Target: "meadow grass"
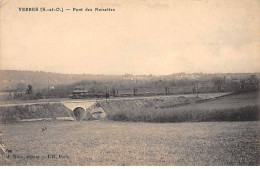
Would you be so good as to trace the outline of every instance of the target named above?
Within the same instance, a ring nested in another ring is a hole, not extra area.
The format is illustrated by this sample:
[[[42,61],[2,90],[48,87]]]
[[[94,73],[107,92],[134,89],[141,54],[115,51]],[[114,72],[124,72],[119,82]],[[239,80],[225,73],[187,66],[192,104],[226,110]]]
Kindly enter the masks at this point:
[[[165,166],[174,165],[253,165],[259,165],[259,122],[254,121],[246,122],[232,122],[174,123],[168,123],[118,122],[106,120],[100,121],[56,121],[26,122],[2,125],[4,133],[3,140],[7,148],[12,150],[14,155],[26,157],[24,158],[8,158],[9,162],[5,161],[2,165],[120,165],[161,165]],[[40,156],[40,159],[32,158],[25,158],[29,155],[34,156]],[[47,127],[49,131],[45,132],[41,131],[43,127]],[[56,155],[57,158],[47,158],[48,155]],[[59,155],[68,156],[68,158],[59,158]]]

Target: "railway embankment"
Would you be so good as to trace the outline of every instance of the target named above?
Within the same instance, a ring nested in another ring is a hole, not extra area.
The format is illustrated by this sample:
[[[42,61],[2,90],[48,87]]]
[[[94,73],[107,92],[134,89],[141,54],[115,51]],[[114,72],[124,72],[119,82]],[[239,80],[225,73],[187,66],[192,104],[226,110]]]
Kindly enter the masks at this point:
[[[49,103],[45,104],[35,104],[27,105],[7,106],[1,106],[0,109],[0,122],[3,123],[12,123],[24,121],[51,120],[53,120],[66,117],[68,118],[73,116],[73,115],[72,111],[60,103]]]

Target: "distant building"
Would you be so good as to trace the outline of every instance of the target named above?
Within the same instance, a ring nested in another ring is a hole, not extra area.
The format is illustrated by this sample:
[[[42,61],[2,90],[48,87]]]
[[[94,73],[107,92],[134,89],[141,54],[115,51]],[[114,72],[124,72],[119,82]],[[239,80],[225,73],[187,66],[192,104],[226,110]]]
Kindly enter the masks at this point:
[[[255,75],[251,75],[249,78],[243,79],[240,80],[240,89],[243,90],[257,90],[259,88],[259,84],[256,76]]]

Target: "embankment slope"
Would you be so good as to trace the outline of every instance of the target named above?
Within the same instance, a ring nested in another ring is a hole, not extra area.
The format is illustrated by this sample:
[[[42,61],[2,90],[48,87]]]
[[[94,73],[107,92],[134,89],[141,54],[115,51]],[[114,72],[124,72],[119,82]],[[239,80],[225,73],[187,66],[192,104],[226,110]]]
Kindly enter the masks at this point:
[[[4,107],[0,107],[0,122],[3,123],[10,123],[22,121],[28,119],[47,119],[45,118],[55,119],[58,117],[69,117],[73,116],[73,112],[62,104],[60,103],[49,103],[45,104],[40,104],[24,105],[12,106]]]

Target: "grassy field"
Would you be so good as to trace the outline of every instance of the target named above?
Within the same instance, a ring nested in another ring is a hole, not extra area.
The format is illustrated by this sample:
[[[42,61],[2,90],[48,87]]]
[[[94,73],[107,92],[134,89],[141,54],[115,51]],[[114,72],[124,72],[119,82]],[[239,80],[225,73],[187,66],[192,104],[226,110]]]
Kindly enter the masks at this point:
[[[166,104],[172,104],[173,106],[168,108],[161,108],[165,106],[159,106],[155,107],[153,101],[151,106],[139,106],[132,103],[131,104],[122,102],[119,106],[109,106],[114,104],[112,103],[106,103],[105,110],[111,110],[108,113],[108,117],[110,120],[123,121],[132,121],[139,122],[137,121],[148,122],[189,122],[222,121],[255,121],[259,120],[259,111],[260,101],[257,92],[248,92],[244,93],[240,93],[209,100],[202,100],[196,99],[200,102],[198,104],[195,98],[193,98],[195,101],[190,101],[185,98],[183,103],[187,102],[189,104],[182,106],[174,107],[174,99],[170,103],[166,102]],[[179,102],[182,103],[182,101],[176,98],[176,106]],[[112,107],[113,109],[109,108]]]
[[[69,122],[56,121],[46,122],[28,122],[12,124],[6,124],[2,126],[4,132],[3,141],[8,149],[12,149],[13,153],[7,160],[2,160],[2,165],[259,165],[259,132],[259,122],[212,122],[190,123],[146,123],[118,122],[108,121],[87,121],[77,122],[73,121]],[[45,127],[49,128],[47,132],[42,132],[41,128]]]
[[[120,110],[114,113],[108,114],[108,119],[118,121],[122,121],[145,122],[154,122],[158,123],[171,122],[206,122],[229,121],[259,121],[259,106],[255,105],[256,106],[248,106],[240,108],[218,109],[200,109],[198,108],[194,109],[183,107],[164,109],[147,108],[139,110],[131,109],[126,109]]]
[[[193,108],[208,109],[213,109],[217,108],[218,109],[237,108],[248,106],[252,106],[256,105],[260,106],[260,93],[255,91],[251,92],[248,92],[235,94],[227,96],[214,100],[207,102],[196,104],[188,105],[184,107],[188,107],[195,109]]]

